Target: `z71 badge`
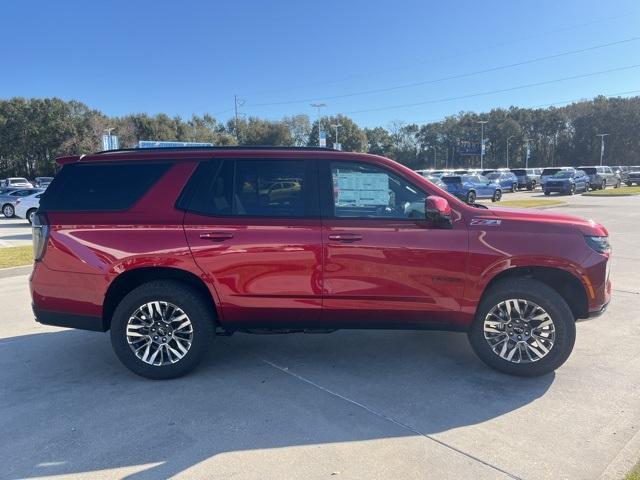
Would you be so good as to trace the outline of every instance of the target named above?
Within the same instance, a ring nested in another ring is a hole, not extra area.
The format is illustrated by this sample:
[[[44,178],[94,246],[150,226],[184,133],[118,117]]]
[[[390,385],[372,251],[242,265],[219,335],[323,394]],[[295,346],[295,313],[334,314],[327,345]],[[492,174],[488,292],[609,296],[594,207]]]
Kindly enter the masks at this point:
[[[472,219],[471,220],[470,225],[475,226],[498,226],[502,223],[500,219],[490,219],[478,218],[474,218]]]

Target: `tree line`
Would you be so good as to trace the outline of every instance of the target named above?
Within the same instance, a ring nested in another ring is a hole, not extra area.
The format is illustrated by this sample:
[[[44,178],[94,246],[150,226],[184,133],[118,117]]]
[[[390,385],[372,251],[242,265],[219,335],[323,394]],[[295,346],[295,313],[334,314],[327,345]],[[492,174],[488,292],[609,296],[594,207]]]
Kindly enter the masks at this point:
[[[223,123],[209,114],[195,115],[188,119],[164,114],[151,115],[139,113],[118,117],[110,117],[78,101],[64,101],[58,98],[28,99],[18,97],[0,101],[0,177],[52,175],[56,172],[55,158],[59,156],[85,154],[102,149],[102,134],[109,128],[118,136],[122,147],[135,146],[139,140],[161,140],[209,142],[217,145],[317,146],[319,130],[325,132],[328,147],[336,141],[336,124],[338,137],[343,150],[374,153],[392,158],[412,168],[454,168],[479,166],[479,155],[470,155],[467,146],[480,144],[480,122],[484,122],[485,153],[483,162],[486,167],[506,166],[508,150],[509,167],[524,167],[528,144],[530,166],[597,164],[600,158],[600,133],[609,133],[605,140],[605,165],[640,165],[640,96],[625,98],[600,97],[573,103],[563,107],[494,109],[486,113],[464,112],[446,117],[441,121],[422,124],[395,121],[383,127],[363,128],[344,115],[326,116],[314,121],[306,115],[289,116],[276,121],[253,117],[233,119]]]

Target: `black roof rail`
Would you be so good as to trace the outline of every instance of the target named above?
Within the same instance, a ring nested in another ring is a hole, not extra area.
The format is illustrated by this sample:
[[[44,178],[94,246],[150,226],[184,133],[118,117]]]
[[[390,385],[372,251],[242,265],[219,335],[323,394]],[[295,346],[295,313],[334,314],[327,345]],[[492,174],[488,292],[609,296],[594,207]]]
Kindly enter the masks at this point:
[[[300,151],[340,151],[335,149],[327,147],[303,147],[281,146],[181,146],[179,147],[158,147],[140,148],[136,147],[130,148],[125,148],[110,150],[106,150],[95,152],[92,155],[104,154],[122,152],[134,152],[157,151],[190,151],[188,150],[209,151],[238,150],[277,150]]]

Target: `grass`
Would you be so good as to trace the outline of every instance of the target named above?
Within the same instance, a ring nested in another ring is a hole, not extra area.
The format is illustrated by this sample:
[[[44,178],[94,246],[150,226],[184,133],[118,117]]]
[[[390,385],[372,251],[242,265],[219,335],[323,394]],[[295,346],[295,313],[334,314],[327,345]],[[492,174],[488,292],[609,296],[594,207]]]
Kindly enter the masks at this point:
[[[26,246],[12,247],[0,248],[0,268],[5,268],[29,265],[33,262],[33,246]]]
[[[640,186],[623,186],[617,189],[610,188],[603,190],[596,190],[585,193],[582,195],[591,196],[621,196],[640,195]]]
[[[638,463],[627,475],[624,480],[640,480],[640,463]]]
[[[554,206],[563,205],[566,203],[560,200],[534,199],[525,199],[521,200],[505,200],[491,204],[494,206],[500,207],[502,206],[506,207],[527,208],[533,208]]]

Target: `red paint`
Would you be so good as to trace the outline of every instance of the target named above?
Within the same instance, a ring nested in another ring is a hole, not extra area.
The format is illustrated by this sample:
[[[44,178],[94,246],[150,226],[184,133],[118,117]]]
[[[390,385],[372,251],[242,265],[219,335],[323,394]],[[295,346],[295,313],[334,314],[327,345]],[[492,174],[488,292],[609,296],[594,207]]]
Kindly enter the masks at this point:
[[[62,158],[61,163],[75,162],[172,159],[178,161],[150,191],[127,212],[47,213],[51,227],[46,254],[36,265],[31,281],[33,302],[39,309],[93,316],[102,316],[105,296],[112,282],[124,272],[145,267],[165,267],[187,271],[202,279],[212,295],[222,322],[229,326],[249,322],[267,327],[284,324],[367,327],[435,323],[453,328],[464,328],[472,322],[475,310],[489,281],[510,268],[537,266],[561,269],[578,278],[587,293],[590,311],[597,311],[610,300],[611,288],[608,276],[608,254],[597,254],[584,241],[583,235],[607,235],[605,227],[583,219],[550,213],[496,208],[474,209],[432,185],[420,175],[391,160],[371,155],[326,151],[259,150],[195,151],[138,151]],[[366,162],[384,166],[430,193],[446,200],[427,200],[427,208],[445,212],[450,207],[452,229],[433,227],[424,220],[354,219],[266,219],[214,218],[176,210],[175,202],[200,160],[217,156],[227,158],[291,158]]]

